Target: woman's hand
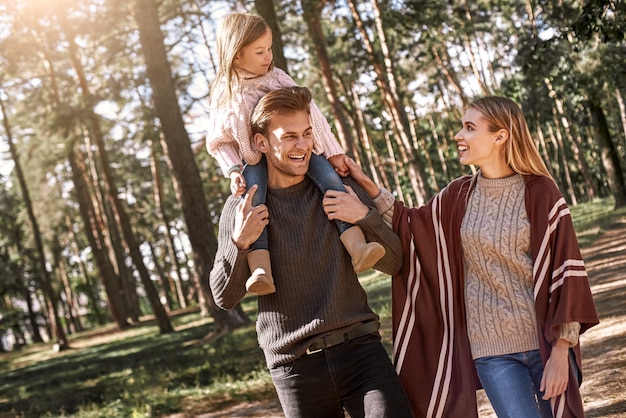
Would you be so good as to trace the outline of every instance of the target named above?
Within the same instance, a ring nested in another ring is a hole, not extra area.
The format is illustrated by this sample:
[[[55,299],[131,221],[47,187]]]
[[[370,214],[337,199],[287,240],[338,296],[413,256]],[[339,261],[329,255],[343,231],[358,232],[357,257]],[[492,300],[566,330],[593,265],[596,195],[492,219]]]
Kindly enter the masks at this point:
[[[552,349],[550,356],[545,366],[540,387],[540,391],[544,392],[543,399],[548,400],[562,394],[567,388],[569,377],[569,342],[563,339],[559,339],[556,344]]]

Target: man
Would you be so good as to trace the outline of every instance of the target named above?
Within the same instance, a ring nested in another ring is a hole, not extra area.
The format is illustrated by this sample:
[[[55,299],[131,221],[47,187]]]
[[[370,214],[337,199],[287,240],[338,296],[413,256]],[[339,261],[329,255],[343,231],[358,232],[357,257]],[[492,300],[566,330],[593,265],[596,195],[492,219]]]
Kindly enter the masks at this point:
[[[344,409],[353,417],[412,417],[410,406],[392,364],[380,340],[378,317],[367,304],[367,296],[353,269],[350,256],[342,244],[332,220],[338,204],[349,206],[350,219],[341,219],[360,226],[368,239],[382,244],[387,252],[374,267],[391,275],[401,267],[399,238],[384,224],[379,213],[361,202],[372,203],[365,192],[350,177],[343,180],[360,196],[337,192],[328,192],[322,207],[323,194],[306,175],[313,146],[313,138],[309,115],[310,92],[305,88],[291,87],[270,92],[260,100],[252,116],[253,143],[264,154],[268,171],[267,204],[253,207],[251,203],[256,185],[242,198],[228,197],[220,222],[218,249],[210,281],[216,304],[224,309],[233,309],[245,295],[245,283],[250,274],[246,258],[249,249],[267,224],[272,267],[277,292],[258,298],[257,335],[286,417],[344,417]]]

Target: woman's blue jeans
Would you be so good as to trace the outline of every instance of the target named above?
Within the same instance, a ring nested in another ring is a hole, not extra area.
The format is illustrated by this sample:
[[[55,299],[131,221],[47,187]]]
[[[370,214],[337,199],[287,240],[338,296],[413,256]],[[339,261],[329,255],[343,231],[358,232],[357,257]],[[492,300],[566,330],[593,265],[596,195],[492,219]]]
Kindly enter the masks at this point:
[[[474,361],[482,385],[498,418],[553,418],[550,402],[542,399],[543,394],[539,389],[544,368],[541,359],[539,349],[525,352],[479,358]]]
[[[347,191],[340,177],[333,167],[323,155],[311,154],[307,175],[324,194],[329,190],[335,190],[345,192]],[[267,164],[264,155],[257,165],[246,165],[243,172],[246,183],[247,190],[254,184],[258,184],[258,188],[252,201],[252,206],[257,206],[266,202],[267,186]],[[268,249],[267,227],[260,236],[251,248],[252,250],[263,249]],[[340,235],[354,225],[338,220],[334,220]]]

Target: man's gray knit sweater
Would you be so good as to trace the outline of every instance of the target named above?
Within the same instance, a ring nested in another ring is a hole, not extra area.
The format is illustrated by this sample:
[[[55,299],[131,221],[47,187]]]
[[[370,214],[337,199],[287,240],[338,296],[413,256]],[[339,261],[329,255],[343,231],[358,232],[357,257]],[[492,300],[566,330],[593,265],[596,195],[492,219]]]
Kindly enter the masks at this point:
[[[293,187],[281,189],[268,189],[267,203],[270,222],[268,226],[270,254],[276,289],[275,293],[258,298],[257,330],[259,345],[264,351],[268,367],[285,364],[301,356],[315,339],[334,331],[347,331],[362,322],[379,318],[368,306],[366,295],[352,267],[350,256],[342,245],[334,222],[329,221],[322,207],[322,193],[308,178]],[[220,222],[217,253],[210,277],[210,284],[217,305],[224,309],[233,309],[245,295],[245,282],[250,274],[246,258],[247,252],[238,250],[231,240],[236,207],[241,199],[231,196],[225,204]],[[385,247],[387,253],[374,268],[389,274],[395,273],[401,266],[401,250],[399,238],[385,225],[377,209],[370,209],[368,215],[359,224],[369,241],[377,241]],[[372,201],[350,177],[343,181],[352,187],[366,205],[373,207]]]

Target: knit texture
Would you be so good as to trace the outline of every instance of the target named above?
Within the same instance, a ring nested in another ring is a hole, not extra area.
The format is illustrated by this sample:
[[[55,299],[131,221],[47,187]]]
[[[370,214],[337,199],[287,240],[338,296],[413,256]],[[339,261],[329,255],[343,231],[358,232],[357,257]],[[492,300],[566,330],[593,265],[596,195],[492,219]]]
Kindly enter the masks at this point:
[[[473,358],[521,352],[539,348],[535,319],[533,288],[532,260],[530,256],[530,224],[525,211],[523,176],[519,175],[498,179],[488,179],[478,175],[475,192],[469,197],[468,206],[461,227],[461,236],[466,275],[465,294],[469,338]]]
[[[241,165],[242,160],[249,164],[256,165],[260,160],[261,154],[252,143],[252,136],[250,122],[253,111],[258,102],[266,93],[280,88],[297,86],[295,81],[282,70],[274,67],[264,75],[259,76],[240,70],[238,74],[241,80],[233,88],[233,97],[230,101],[226,100],[226,88],[224,84],[215,86],[210,105],[206,141],[207,150],[217,161],[224,175],[234,166]],[[314,143],[314,152],[328,157],[344,153],[332,132],[328,123],[317,106],[311,102],[310,111],[310,120],[313,131]]]
[[[258,298],[257,332],[259,344],[265,354],[268,367],[285,364],[303,355],[312,342],[321,335],[336,331],[347,331],[362,322],[379,318],[368,306],[367,296],[352,267],[351,258],[342,244],[335,224],[327,219],[321,205],[322,193],[308,177],[302,183],[283,189],[268,189],[267,200],[270,216],[268,235],[273,275],[276,287],[275,293]],[[220,223],[219,246],[210,280],[216,304],[225,309],[232,309],[245,294],[244,284],[249,274],[244,251],[238,251],[232,242],[232,224],[239,199],[231,196],[225,205]],[[399,270],[401,263],[401,250],[399,238],[384,224],[377,210],[372,209],[359,224],[369,241],[377,241],[385,247],[386,254],[374,267],[389,274]],[[352,187],[366,205],[373,206],[363,190],[350,178],[343,178],[344,183]]]

